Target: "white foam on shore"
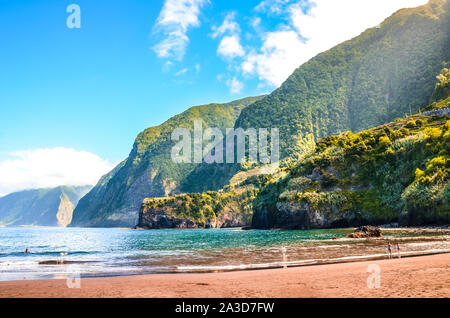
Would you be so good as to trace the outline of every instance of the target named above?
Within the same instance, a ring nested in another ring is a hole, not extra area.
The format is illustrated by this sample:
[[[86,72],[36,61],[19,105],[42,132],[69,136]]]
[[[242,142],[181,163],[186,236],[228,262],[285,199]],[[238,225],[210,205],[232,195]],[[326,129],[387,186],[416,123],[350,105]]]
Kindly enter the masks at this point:
[[[338,244],[334,245],[325,245],[315,246],[307,247],[312,249],[316,248],[320,248],[324,249],[331,248],[338,248],[347,247],[351,247],[352,245],[345,244],[339,245],[341,244]]]
[[[208,266],[176,266],[177,270],[186,272],[193,271],[228,271],[237,270],[260,269],[279,267],[288,267],[306,265],[333,263],[343,262],[353,260],[367,260],[381,258],[388,258],[389,254],[380,254],[362,255],[324,259],[313,259],[279,262],[252,264],[230,265]],[[450,253],[450,249],[429,249],[431,250],[416,251],[402,252],[400,256],[418,256],[430,254]],[[393,253],[393,257],[398,254]]]
[[[34,265],[39,265],[39,262],[37,261],[31,261],[27,262],[0,262],[0,266],[13,266]]]
[[[407,243],[407,245],[411,247],[412,246],[418,247],[419,246],[425,246],[435,244],[440,244],[444,242],[421,242],[419,243]]]

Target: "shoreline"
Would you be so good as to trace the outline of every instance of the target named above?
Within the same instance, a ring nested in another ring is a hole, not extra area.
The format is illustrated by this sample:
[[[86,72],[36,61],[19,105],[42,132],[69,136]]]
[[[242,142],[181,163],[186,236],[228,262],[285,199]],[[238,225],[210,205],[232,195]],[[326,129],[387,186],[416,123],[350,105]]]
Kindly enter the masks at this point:
[[[110,274],[106,273],[81,275],[81,279],[124,277],[129,277],[153,275],[172,275],[195,274],[221,273],[255,271],[279,269],[338,264],[343,264],[357,262],[366,262],[380,260],[390,260],[398,259],[398,255],[394,251],[390,259],[388,254],[379,254],[365,255],[349,256],[326,259],[311,259],[279,262],[235,265],[213,266],[181,266],[180,268],[187,270],[160,272],[156,272],[130,273]],[[402,252],[401,259],[445,254],[450,254],[450,249],[438,249],[434,250],[414,251],[406,252]],[[76,261],[63,261],[52,260],[38,263],[36,265],[61,265],[77,263]],[[57,280],[61,278],[46,278],[26,279],[0,280],[0,284],[2,283],[18,281],[30,281]],[[56,274],[56,276],[63,276],[66,274]],[[50,274],[46,276],[52,276]]]
[[[81,278],[104,278],[170,274],[177,275],[193,273],[195,274],[262,270],[333,264],[382,260],[387,259],[389,255],[385,252],[381,252],[386,249],[381,242],[393,241],[400,242],[413,238],[425,242],[433,236],[428,236],[428,233],[438,233],[439,237],[450,239],[450,229],[446,228],[415,228],[383,228],[391,233],[398,231],[410,232],[420,236],[405,236],[391,237],[388,232],[384,237],[368,238],[351,238],[341,237],[337,239],[324,239],[314,240],[314,242],[334,242],[338,241],[349,244],[360,243],[380,244],[380,250],[373,250],[369,253],[338,253],[323,253],[316,258],[315,255],[308,255],[297,259],[291,255],[283,260],[272,257],[268,259],[259,259],[259,262],[250,263],[228,262],[234,265],[226,265],[227,261],[221,265],[182,265],[174,266],[163,269],[142,268],[138,267],[134,270],[124,271],[120,269],[111,271],[93,271],[80,269]],[[17,270],[8,266],[14,267],[17,263],[0,262],[0,278],[0,282],[46,280],[59,279],[67,277],[71,272],[56,270],[52,272],[41,271],[39,267],[30,268],[32,275],[20,275],[20,266]],[[426,249],[402,250],[401,257],[405,258],[450,253],[450,244],[445,246],[430,246]],[[49,258],[49,259],[31,262],[23,262],[27,265],[44,266],[52,266],[56,269],[61,265],[84,263],[101,263],[101,261],[81,260],[65,260]],[[393,258],[398,258],[395,249],[392,254]],[[1,277],[2,270],[6,270],[5,276]],[[302,253],[304,251],[296,251]]]
[[[329,259],[303,260],[271,263],[267,264],[231,265],[232,269],[219,269],[225,266],[210,266],[211,270],[182,272],[154,273],[148,274],[124,275],[125,276],[169,274],[189,274],[214,273],[248,271],[253,271],[270,269],[291,268],[310,266],[314,266],[336,264],[343,264],[357,262],[365,262],[377,260],[389,260],[389,254],[375,254],[373,255],[366,255],[345,257],[341,257]],[[450,254],[450,249],[446,249],[444,250],[428,250],[422,251],[402,252],[401,259],[406,258],[446,254]],[[392,259],[398,259],[398,254],[394,253],[392,255]],[[191,266],[188,268],[192,268],[196,266]],[[207,266],[203,266],[204,268],[208,268]]]
[[[68,288],[67,279],[24,280],[0,282],[0,298],[11,297],[35,297],[39,298],[66,297],[79,297],[83,298],[98,297],[155,297],[159,298],[174,297],[210,298],[283,297],[351,297],[450,297],[450,252],[430,255],[413,255],[402,258],[345,262],[326,264],[305,265],[281,268],[200,273],[150,274],[103,277],[80,278],[80,288]],[[373,264],[378,265],[380,269],[381,288],[367,288],[368,266]]]

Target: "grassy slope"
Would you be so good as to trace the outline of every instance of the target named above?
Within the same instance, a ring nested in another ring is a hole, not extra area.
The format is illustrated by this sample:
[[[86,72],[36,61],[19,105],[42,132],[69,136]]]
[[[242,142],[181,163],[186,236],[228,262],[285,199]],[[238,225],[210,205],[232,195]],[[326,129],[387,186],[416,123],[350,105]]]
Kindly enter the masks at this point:
[[[379,28],[371,28],[352,40],[343,43],[317,56],[301,66],[289,77],[283,85],[267,97],[245,109],[241,114],[236,125],[243,127],[279,127],[282,157],[296,156],[314,145],[316,139],[350,130],[359,131],[391,121],[397,117],[402,117],[407,113],[414,112],[424,105],[428,104],[433,87],[433,78],[443,66],[443,62],[450,62],[450,39],[448,35],[450,25],[448,0],[432,0],[429,4],[417,8],[400,10],[381,24]]]

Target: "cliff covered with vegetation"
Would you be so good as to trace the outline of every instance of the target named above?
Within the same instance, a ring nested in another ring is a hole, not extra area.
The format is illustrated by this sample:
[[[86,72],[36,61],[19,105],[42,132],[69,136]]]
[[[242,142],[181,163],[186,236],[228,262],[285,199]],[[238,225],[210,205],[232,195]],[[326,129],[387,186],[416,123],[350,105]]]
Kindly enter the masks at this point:
[[[445,67],[437,77],[438,82],[436,85],[434,92],[432,96],[432,103],[427,107],[421,110],[421,112],[425,112],[443,109],[450,107],[450,69]]]
[[[403,225],[415,225],[448,223],[450,219],[450,122],[448,114],[426,116],[419,114],[358,133],[347,132],[340,135],[327,137],[320,139],[313,150],[303,156],[299,161],[288,168],[288,174],[279,180],[268,184],[262,189],[254,202],[254,213],[252,225],[256,228],[314,228],[352,226],[364,224],[381,224],[397,222]],[[439,103],[448,100],[448,92]],[[438,82],[435,92],[441,88]]]
[[[170,228],[214,228],[251,226],[253,211],[253,202],[262,187],[272,180],[271,174],[267,174],[259,168],[247,171],[242,171],[236,174],[225,188],[218,191],[209,191],[202,193],[190,193],[161,198],[148,198],[144,200],[140,210],[137,228],[151,229]]]
[[[171,139],[172,131],[177,128],[186,128],[192,133],[195,120],[202,120],[203,129],[210,127],[218,127],[225,135],[225,129],[233,127],[236,119],[239,115],[242,109],[261,98],[262,97],[250,97],[224,104],[212,104],[193,107],[182,113],[171,118],[162,124],[145,130],[138,135],[128,158],[121,163],[113,170],[102,178],[98,183],[79,203],[75,210],[71,226],[136,226],[138,219],[138,212],[143,199],[149,197],[163,197],[189,191],[191,186],[204,181],[200,178],[195,178],[189,183],[185,182],[198,164],[194,163],[185,163],[179,164],[172,161],[171,156],[171,150],[175,143]]]

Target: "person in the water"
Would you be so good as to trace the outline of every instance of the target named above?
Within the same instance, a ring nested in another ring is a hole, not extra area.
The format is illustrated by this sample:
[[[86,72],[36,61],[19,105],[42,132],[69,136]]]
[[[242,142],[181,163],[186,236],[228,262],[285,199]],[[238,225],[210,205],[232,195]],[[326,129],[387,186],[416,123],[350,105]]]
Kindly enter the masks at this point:
[[[398,254],[398,258],[400,259],[401,258],[400,249],[399,243],[397,243],[396,246]]]
[[[25,253],[30,253],[30,250],[27,248],[25,251]]]
[[[392,257],[392,250],[390,242],[388,242],[388,247],[387,247],[389,255],[389,259],[393,258]]]

